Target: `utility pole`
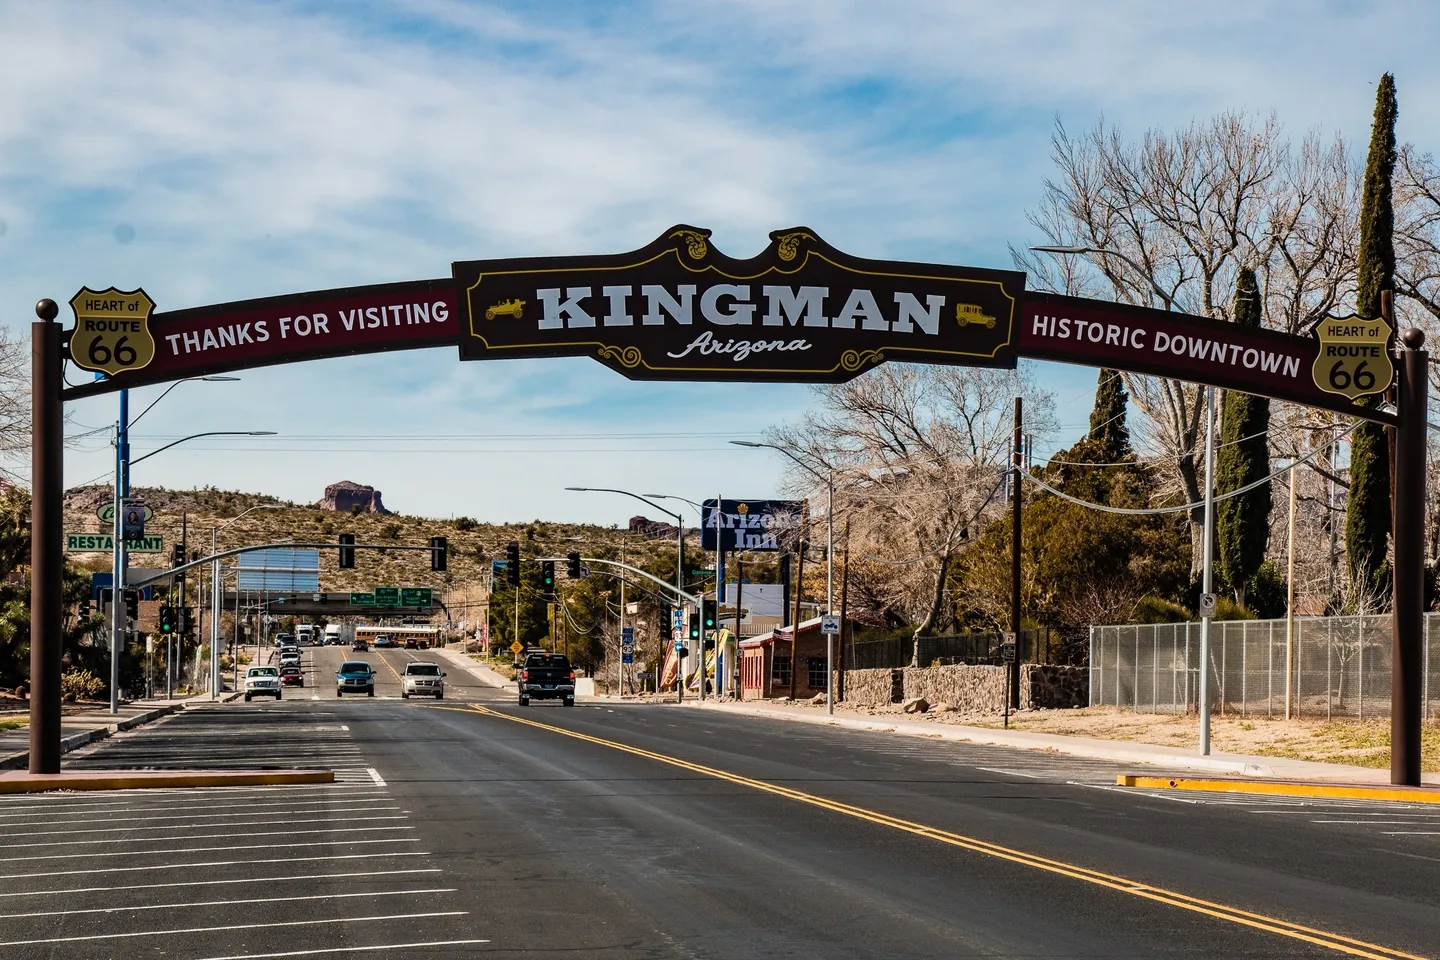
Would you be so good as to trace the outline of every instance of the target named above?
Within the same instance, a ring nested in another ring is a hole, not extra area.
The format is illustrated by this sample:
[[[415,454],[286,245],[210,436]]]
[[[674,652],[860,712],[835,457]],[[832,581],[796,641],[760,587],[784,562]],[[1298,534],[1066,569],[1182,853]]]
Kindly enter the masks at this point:
[[[791,630],[792,642],[790,656],[791,667],[789,697],[794,700],[797,688],[798,660],[798,638],[802,620],[801,603],[803,592],[803,577],[806,541],[805,534],[808,521],[808,502],[802,502],[802,514],[795,586],[794,615]]]
[[[732,693],[733,699],[740,700],[743,694],[743,686],[739,673],[739,662],[741,658],[740,645],[741,635],[743,588],[743,560],[737,556],[736,566],[737,576],[735,604],[735,656],[736,662],[734,670],[729,671],[734,678]]]
[[[1203,522],[1202,569],[1202,595],[1212,594],[1212,576],[1214,517],[1214,431],[1215,424],[1214,405],[1215,387],[1206,387],[1206,417],[1205,488]],[[1200,755],[1209,756],[1211,748],[1211,729],[1209,675],[1211,616],[1202,611],[1200,645],[1199,692],[1199,723]]]
[[[1014,426],[1012,442],[1012,485],[1011,576],[1011,627],[1014,639],[1014,659],[1010,661],[1007,676],[1008,703],[1010,709],[1018,709],[1020,697],[1019,668],[1021,633],[1022,599],[1021,579],[1022,571],[1021,539],[1022,535],[1022,480],[1021,473],[1023,462],[1023,400],[1018,395],[1014,401]]]

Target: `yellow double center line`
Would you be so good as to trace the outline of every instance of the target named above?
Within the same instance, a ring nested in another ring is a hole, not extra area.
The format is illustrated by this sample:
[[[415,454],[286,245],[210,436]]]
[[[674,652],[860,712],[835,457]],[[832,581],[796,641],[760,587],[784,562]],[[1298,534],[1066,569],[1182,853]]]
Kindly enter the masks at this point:
[[[1091,883],[1137,897],[1324,947],[1338,952],[1371,960],[1426,960],[1417,955],[1247,911],[1053,859],[1046,858],[960,834],[906,820],[775,784],[747,777],[610,740],[472,705],[471,709],[486,715],[578,739],[775,795],[1021,865]]]

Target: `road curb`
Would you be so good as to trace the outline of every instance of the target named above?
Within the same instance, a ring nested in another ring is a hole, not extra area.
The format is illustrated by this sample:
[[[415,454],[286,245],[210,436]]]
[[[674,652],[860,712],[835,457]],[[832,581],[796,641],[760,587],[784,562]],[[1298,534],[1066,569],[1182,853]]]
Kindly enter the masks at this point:
[[[184,709],[184,704],[157,708],[107,725],[67,736],[61,739],[60,752],[63,755],[88,744],[108,738],[119,732],[123,732],[172,714]],[[0,771],[22,769],[28,766],[29,752],[27,750],[0,757]]]
[[[334,772],[329,770],[279,770],[267,771],[69,771],[51,775],[33,775],[19,770],[0,774],[0,794],[38,793],[56,790],[81,791],[279,785],[334,783]]]
[[[1344,799],[1440,804],[1440,788],[1428,787],[1409,787],[1378,784],[1354,784],[1320,783],[1284,780],[1225,780],[1194,778],[1173,778],[1132,775],[1118,775],[1117,786],[1136,788],[1236,793],[1298,797]]]

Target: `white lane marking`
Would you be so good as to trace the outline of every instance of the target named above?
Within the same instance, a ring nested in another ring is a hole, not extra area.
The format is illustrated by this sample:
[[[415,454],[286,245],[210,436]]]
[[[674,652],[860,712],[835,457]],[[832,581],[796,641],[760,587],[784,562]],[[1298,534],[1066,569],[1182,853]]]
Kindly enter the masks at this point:
[[[289,805],[308,806],[324,805],[339,806],[379,802],[391,798],[382,792],[374,791],[372,787],[366,787],[363,792],[374,792],[375,796],[335,801],[324,799],[310,801],[300,800],[287,800],[274,803],[228,803],[224,804],[196,803],[192,805],[180,804],[166,804],[149,807],[128,808],[126,810],[143,813],[148,811],[170,809],[174,810],[185,809],[195,810],[206,809],[239,809],[248,811],[278,807]],[[72,815],[78,811],[61,808],[50,808]]]
[[[366,952],[481,944],[491,943],[491,940],[477,939],[436,941],[332,948],[311,949],[273,953],[234,955],[222,957],[201,958],[201,960],[270,960],[270,958],[281,958],[355,952]]]
[[[174,830],[176,825],[166,825],[139,827],[118,827],[76,830],[63,830],[0,834],[0,839],[8,840],[12,838],[57,835],[68,835],[125,832],[146,832],[160,830]],[[354,818],[350,816],[310,819],[288,819],[284,822],[290,825],[324,823],[350,823]],[[366,815],[365,822],[401,820],[409,818],[403,815],[381,816],[372,816]],[[191,835],[185,835],[180,838],[189,839],[196,838]],[[93,842],[117,842],[110,840],[97,840]],[[254,836],[258,834],[248,833],[245,836]],[[215,825],[206,823],[206,828]],[[230,819],[234,815],[223,815]],[[224,836],[234,835],[232,831]],[[156,840],[169,838],[151,838]]]
[[[10,849],[21,849],[83,844],[150,844],[178,840],[217,839],[237,836],[235,830],[214,834],[179,834],[171,836],[102,839],[88,838],[72,841],[51,841],[17,844],[6,842],[6,847]],[[413,826],[351,827],[328,829],[266,831],[247,831],[239,835],[245,837],[327,835],[333,834],[395,830],[415,830]],[[148,851],[133,851],[142,855]]]
[[[1347,824],[1370,825],[1409,825],[1413,826],[1426,825],[1435,825],[1435,821],[1427,820],[1311,820],[1310,823],[1321,824]]]
[[[1440,836],[1440,832],[1434,831],[1418,831],[1410,832],[1388,831],[1383,831],[1381,835],[1396,836]]]
[[[457,888],[426,888],[422,889],[398,889],[318,895],[307,895],[175,903],[49,911],[9,914],[0,914],[0,919],[19,919],[54,916],[131,912],[173,908],[186,908],[259,904],[296,901],[306,901],[413,895],[457,892]]]
[[[9,880],[105,873],[118,873],[142,871],[151,872],[170,869],[190,869],[241,865],[254,866],[255,859],[238,860],[160,864],[128,867],[92,867],[85,869],[13,874],[0,874],[0,880]],[[381,851],[374,851],[366,853],[266,859],[265,864],[290,863],[302,863],[337,860],[369,859],[388,857],[415,857],[432,855],[427,851],[406,851],[392,854]]]
[[[375,768],[371,767],[367,767],[367,772],[376,785],[381,786],[386,786],[386,782],[379,774]]]
[[[276,817],[298,814],[308,815],[326,812],[325,810],[302,810],[297,807],[310,806],[328,807],[337,805],[326,801],[306,801],[298,799],[289,804],[278,804],[292,809],[268,810],[266,815]],[[235,813],[187,813],[144,817],[148,821],[181,820],[234,819]],[[376,797],[365,801],[358,807],[345,806],[337,812],[362,814],[371,811],[381,811],[399,809],[394,805],[371,805],[390,798]],[[90,824],[113,822],[134,822],[135,817],[83,817],[75,812],[62,809],[55,812],[75,816],[78,822]],[[53,817],[42,820],[0,822],[0,830],[15,827],[46,825],[53,825],[55,821]],[[136,808],[133,812],[144,814],[145,810]]]
[[[1044,775],[1028,773],[1016,770],[982,767],[974,767],[972,768],[980,771],[1004,775],[1035,779],[1044,779]]]
[[[51,938],[0,942],[0,947],[93,941],[97,940],[130,938],[260,929],[326,924],[371,922],[467,915],[469,911],[448,911],[393,915],[382,915],[363,917],[311,919],[307,920],[229,925],[167,930],[136,931],[120,933],[108,933],[69,937]]]
[[[72,855],[58,854],[6,859],[0,861],[0,865],[45,860],[76,859],[85,858],[156,855],[178,853],[265,849],[274,849],[275,843],[217,846],[194,848],[174,848],[152,851],[118,851],[97,853],[93,852]],[[346,841],[347,846],[366,844],[409,843],[419,842],[419,838],[410,838],[380,839]],[[286,849],[301,847],[334,846],[335,840],[285,844]]]
[[[399,870],[351,872],[343,873],[214,879],[151,884],[124,885],[105,887],[71,888],[7,892],[0,893],[0,898],[26,896],[57,895],[147,889],[172,888],[278,882],[288,882],[298,880],[326,880],[383,876],[387,878],[400,875],[431,874],[444,872],[438,868],[416,868]]]

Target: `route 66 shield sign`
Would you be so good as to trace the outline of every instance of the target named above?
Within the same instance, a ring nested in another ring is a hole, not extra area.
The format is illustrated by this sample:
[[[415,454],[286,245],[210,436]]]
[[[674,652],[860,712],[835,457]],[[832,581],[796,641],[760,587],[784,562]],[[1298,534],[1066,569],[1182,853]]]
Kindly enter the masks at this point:
[[[84,288],[69,300],[77,321],[69,342],[70,357],[78,365],[86,369],[113,375],[122,371],[140,369],[149,364],[155,355],[156,345],[147,325],[155,302],[141,289],[125,292],[111,286],[102,292]]]
[[[1313,329],[1320,346],[1311,370],[1315,385],[1323,391],[1343,395],[1352,400],[1386,390],[1392,381],[1394,370],[1389,351],[1389,342],[1394,330],[1383,318],[1364,319],[1351,315],[1343,317],[1325,317]]]

